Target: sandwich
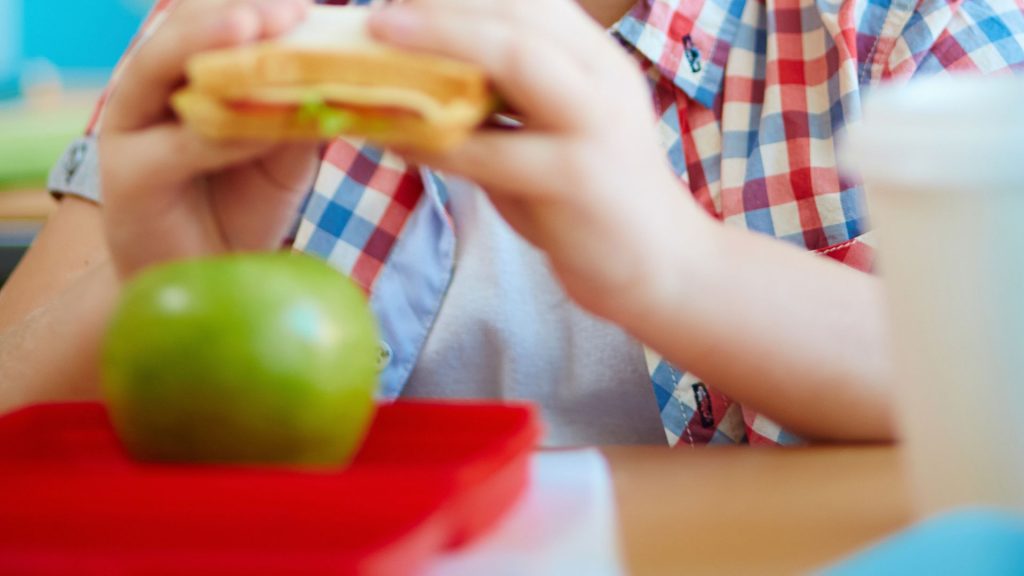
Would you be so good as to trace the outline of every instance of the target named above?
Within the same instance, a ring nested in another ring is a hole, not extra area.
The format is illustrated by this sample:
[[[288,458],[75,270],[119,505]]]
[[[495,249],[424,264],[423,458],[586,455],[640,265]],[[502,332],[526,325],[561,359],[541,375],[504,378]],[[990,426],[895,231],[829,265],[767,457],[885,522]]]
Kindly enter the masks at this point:
[[[186,65],[187,85],[172,96],[172,107],[185,124],[210,139],[324,140],[342,136],[364,138],[377,144],[437,151],[455,147],[490,115],[495,101],[484,73],[476,66],[451,59],[395,49],[373,39],[367,30],[368,8],[315,6],[306,21],[286,36],[254,44],[197,54]]]

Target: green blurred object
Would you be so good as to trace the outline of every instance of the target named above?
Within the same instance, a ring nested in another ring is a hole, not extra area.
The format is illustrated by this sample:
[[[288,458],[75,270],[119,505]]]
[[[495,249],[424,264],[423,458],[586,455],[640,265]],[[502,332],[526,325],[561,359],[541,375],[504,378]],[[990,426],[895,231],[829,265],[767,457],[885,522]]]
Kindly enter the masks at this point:
[[[357,449],[372,418],[378,379],[379,344],[375,319],[361,288],[323,261],[308,255],[285,252],[220,256],[154,266],[125,285],[104,340],[102,361],[103,391],[117,432],[131,455],[146,461],[336,467],[348,461]]]
[[[72,102],[62,103],[52,109],[40,110],[32,109],[22,104],[0,105],[0,190],[11,189],[44,188],[46,184],[48,173],[68,145],[82,134],[88,122],[91,111],[90,99],[76,99]]]

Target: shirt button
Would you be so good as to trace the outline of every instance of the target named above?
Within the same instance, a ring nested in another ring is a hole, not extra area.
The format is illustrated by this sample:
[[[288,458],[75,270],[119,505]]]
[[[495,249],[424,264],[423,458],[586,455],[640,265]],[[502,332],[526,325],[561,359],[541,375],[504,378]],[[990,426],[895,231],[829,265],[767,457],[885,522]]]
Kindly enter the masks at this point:
[[[389,344],[384,341],[380,341],[377,364],[377,368],[378,372],[383,372],[391,363],[393,356],[393,351]]]

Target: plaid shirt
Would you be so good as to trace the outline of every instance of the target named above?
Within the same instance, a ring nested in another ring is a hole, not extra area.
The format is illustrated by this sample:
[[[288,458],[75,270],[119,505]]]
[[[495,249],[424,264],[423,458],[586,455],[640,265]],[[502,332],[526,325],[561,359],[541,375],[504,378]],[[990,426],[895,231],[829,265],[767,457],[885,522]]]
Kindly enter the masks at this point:
[[[987,73],[1024,72],[1024,0],[775,0],[643,0],[611,31],[634,53],[650,78],[662,142],[672,166],[698,203],[726,224],[765,233],[868,272],[872,266],[871,240],[859,183],[839,174],[836,167],[836,136],[860,117],[861,100],[870,87],[882,81],[905,81],[917,75],[961,71]],[[349,140],[336,140],[326,150],[322,169],[297,225],[294,247],[323,257],[365,287],[378,316],[391,359],[382,376],[382,394],[389,399],[400,395],[442,302],[453,272],[455,232],[446,209],[445,179],[429,170],[409,166],[392,154]],[[798,440],[766,418],[739,405],[685,371],[648,352],[653,388],[669,443],[792,443]],[[88,136],[69,151],[50,179],[54,191],[98,197],[93,138]],[[152,31],[170,0],[159,1],[145,29]],[[88,132],[93,133],[102,110],[102,102]]]

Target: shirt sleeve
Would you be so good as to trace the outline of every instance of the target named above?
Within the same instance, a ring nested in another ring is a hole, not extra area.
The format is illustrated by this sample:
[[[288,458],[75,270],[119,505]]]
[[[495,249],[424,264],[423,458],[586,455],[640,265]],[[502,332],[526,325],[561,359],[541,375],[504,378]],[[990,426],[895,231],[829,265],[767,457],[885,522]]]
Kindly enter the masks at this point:
[[[943,74],[964,73],[990,75],[1024,73],[1024,0],[965,0],[961,2],[949,2],[945,0],[923,0],[906,11],[892,6],[880,24],[877,35],[862,34],[860,42],[871,47],[868,59],[862,63],[862,79],[867,86],[888,82],[911,81],[916,78]],[[874,270],[875,251],[874,233],[870,232],[849,241],[818,252],[866,273]]]
[[[159,0],[153,7],[112,74],[111,80],[99,98],[83,135],[70,144],[50,172],[48,180],[48,188],[57,199],[69,194],[95,202],[100,202],[102,197],[99,176],[99,158],[96,138],[108,97],[125,65],[139,45],[143,43],[159,25],[173,0]]]
[[[922,0],[912,12],[892,11],[882,35],[877,41],[874,56],[869,62],[868,76],[871,82],[906,80],[916,77],[950,73],[1000,74],[1024,72],[1024,0],[964,0],[960,2],[949,2],[945,0]],[[885,29],[896,31],[892,36],[885,37]]]

